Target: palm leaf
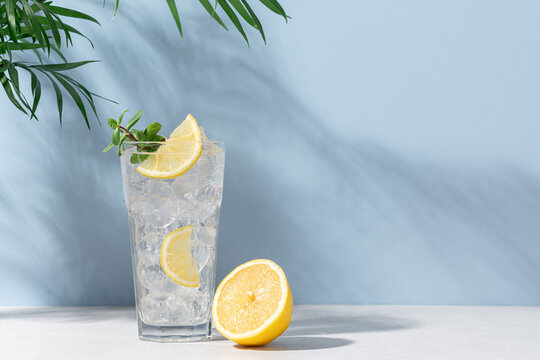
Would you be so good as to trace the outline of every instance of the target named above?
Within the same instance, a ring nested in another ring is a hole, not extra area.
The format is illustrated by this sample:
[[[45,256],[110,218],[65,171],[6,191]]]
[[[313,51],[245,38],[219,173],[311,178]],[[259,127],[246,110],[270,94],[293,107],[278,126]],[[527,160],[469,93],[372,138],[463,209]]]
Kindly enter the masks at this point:
[[[39,102],[41,98],[41,84],[38,78],[33,71],[30,71],[31,77],[31,84],[32,94],[34,98],[33,103],[31,110],[31,118],[33,117],[37,119],[36,115],[35,115]]]
[[[44,5],[38,2],[34,2],[34,6],[35,4],[45,15],[47,19],[57,47],[60,48],[61,46],[61,37],[57,27],[56,23],[51,14],[50,10]]]
[[[262,3],[269,9],[279,15],[283,16],[285,19],[285,21],[288,21],[288,16],[284,10],[281,6],[278,1],[274,0],[258,0]]]
[[[56,73],[54,73],[58,76],[62,77],[62,78],[70,83],[84,96],[92,110],[99,124],[101,124],[94,101],[93,97],[93,93],[91,93],[88,89],[78,82],[72,78],[64,74]]]
[[[53,79],[50,75],[44,72],[44,75],[48,77],[52,85],[56,95],[57,105],[59,116],[60,125],[62,126],[62,122],[63,104],[63,96],[59,86],[58,85]]]
[[[228,31],[228,29],[221,19],[217,14],[215,11],[215,10],[208,0],[199,0],[199,1],[201,4],[214,19],[224,28]]]
[[[243,5],[240,0],[227,0],[241,17],[249,24],[254,27],[256,27],[256,26],[254,21],[249,13]]]
[[[35,68],[40,70],[51,71],[62,71],[71,70],[90,63],[100,62],[96,60],[87,60],[89,61],[84,61],[67,63],[53,64],[37,65],[33,65],[30,67]]]
[[[37,118],[36,112],[42,97],[42,84],[39,76],[46,76],[51,83],[55,94],[61,125],[63,116],[64,98],[66,92],[75,103],[89,129],[90,125],[87,108],[91,109],[94,115],[98,118],[95,103],[95,97],[111,101],[90,91],[78,81],[64,73],[96,61],[68,62],[60,49],[64,38],[66,47],[73,44],[73,33],[85,38],[93,45],[90,39],[78,30],[64,21],[68,18],[99,23],[94,17],[73,9],[52,5],[52,0],[0,0],[0,81],[6,95],[15,107],[32,118]],[[227,26],[216,12],[218,6],[222,9],[234,26],[249,45],[249,41],[242,24],[244,22],[258,30],[266,43],[264,31],[260,21],[247,0],[215,0],[215,8],[212,4],[214,0],[198,0],[211,17],[227,31]],[[165,0],[180,34],[183,38],[183,32],[176,0]],[[21,88],[19,70],[24,69],[29,73],[31,92],[27,100]],[[289,18],[277,0],[258,0],[269,9],[287,19]],[[39,63],[24,63],[14,60],[18,53],[28,50],[34,53]],[[51,52],[56,53],[65,63],[48,63]],[[120,0],[115,0],[114,16],[118,11]],[[41,51],[48,55],[42,58]]]
[[[246,0],[241,0],[247,10],[252,18],[255,24],[255,29],[256,27],[259,31],[262,37],[264,42],[266,43],[266,40],[262,25],[259,20],[258,18],[249,5]]]
[[[240,33],[248,44],[249,46],[249,41],[238,18],[234,12],[228,4],[226,0],[216,0],[228,16],[229,17],[231,21]]]
[[[88,129],[90,129],[90,125],[88,117],[84,103],[78,92],[73,87],[70,83],[62,78],[58,73],[52,72],[51,74],[55,77],[57,81],[61,84],[71,97],[77,106],[84,119]]]
[[[78,11],[71,9],[55,6],[51,5],[47,5],[48,8],[53,12],[58,15],[63,16],[79,19],[86,20],[93,22],[99,25],[102,25],[96,19],[88,15]]]
[[[178,11],[175,0],[166,0],[177,27],[180,33],[180,35],[183,39],[183,34],[181,25]]]
[[[17,43],[17,27],[16,25],[18,22],[17,14],[15,9],[15,5],[13,0],[6,0],[5,3],[6,15],[8,24],[8,28],[10,36],[13,42]]]
[[[18,102],[14,94],[9,80],[5,74],[4,72],[0,73],[0,83],[1,83],[8,98],[16,108],[25,114],[29,115],[28,114],[21,104]]]

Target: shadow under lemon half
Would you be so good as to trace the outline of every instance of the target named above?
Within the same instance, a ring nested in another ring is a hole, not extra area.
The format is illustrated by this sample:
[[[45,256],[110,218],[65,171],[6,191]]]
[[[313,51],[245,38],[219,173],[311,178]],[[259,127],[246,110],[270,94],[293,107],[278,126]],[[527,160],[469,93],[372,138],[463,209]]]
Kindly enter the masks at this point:
[[[259,259],[250,261],[239,266],[226,276],[217,288],[212,307],[212,316],[216,329],[225,337],[239,344],[249,346],[261,346],[269,343],[282,334],[288,327],[292,318],[293,299],[289,284],[283,270],[272,261],[264,259]]]

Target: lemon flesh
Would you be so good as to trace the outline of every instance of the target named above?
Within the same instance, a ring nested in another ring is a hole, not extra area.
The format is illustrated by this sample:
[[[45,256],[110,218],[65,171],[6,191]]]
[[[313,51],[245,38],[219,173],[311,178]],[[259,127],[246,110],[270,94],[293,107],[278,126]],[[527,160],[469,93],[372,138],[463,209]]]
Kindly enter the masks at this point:
[[[200,284],[199,276],[195,259],[192,255],[191,250],[191,239],[194,226],[190,225],[176,230],[170,233],[165,239],[162,245],[160,253],[160,262],[162,268],[169,278],[181,285],[188,287],[198,287]]]
[[[136,168],[137,172],[144,176],[161,179],[169,179],[177,177],[184,174],[192,168],[198,160],[202,152],[202,145],[201,132],[195,119],[190,113],[186,118],[171,134],[159,148],[156,152],[150,153],[149,157]]]
[[[251,346],[257,346],[264,345],[272,341],[282,334],[289,326],[292,315],[293,300],[289,285],[283,270],[272,261],[263,259],[256,259],[241,265],[224,278],[216,291],[212,308],[212,317],[217,330],[225,337],[242,345]]]

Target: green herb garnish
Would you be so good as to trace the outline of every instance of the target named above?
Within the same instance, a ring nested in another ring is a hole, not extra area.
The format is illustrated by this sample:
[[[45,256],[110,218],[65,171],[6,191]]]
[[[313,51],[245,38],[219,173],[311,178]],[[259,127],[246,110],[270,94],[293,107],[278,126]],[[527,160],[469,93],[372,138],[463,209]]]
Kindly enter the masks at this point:
[[[137,152],[146,152],[150,153],[154,152],[160,147],[159,143],[164,141],[166,138],[158,134],[162,127],[160,123],[156,122],[150,124],[143,130],[133,129],[133,126],[142,118],[142,110],[139,110],[128,122],[125,127],[121,125],[124,115],[130,110],[125,110],[117,119],[111,118],[108,119],[108,124],[113,130],[111,142],[102,152],[105,153],[115,146],[118,146],[117,152],[119,156],[121,155],[122,145],[127,139],[134,142],[155,142],[151,144],[138,143],[134,144],[137,148]],[[136,164],[145,160],[150,155],[144,154],[133,154],[130,159],[131,163]]]

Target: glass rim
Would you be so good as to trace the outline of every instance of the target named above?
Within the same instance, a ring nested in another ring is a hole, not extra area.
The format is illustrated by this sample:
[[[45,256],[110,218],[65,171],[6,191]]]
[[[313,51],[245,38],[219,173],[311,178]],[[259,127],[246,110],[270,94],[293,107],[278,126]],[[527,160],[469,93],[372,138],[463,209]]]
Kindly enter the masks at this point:
[[[137,145],[141,144],[150,145],[154,144],[157,145],[163,145],[163,141],[126,141],[121,144],[129,146],[129,149],[121,149],[121,155],[127,154],[131,155],[135,154],[144,155],[150,155],[155,154],[154,152],[134,151]],[[203,144],[215,144],[220,145],[223,149],[225,145],[225,141],[223,140],[202,139],[201,141],[192,141],[195,142],[199,142]],[[158,154],[158,156],[179,155],[189,154],[191,153],[173,152],[164,153]]]

